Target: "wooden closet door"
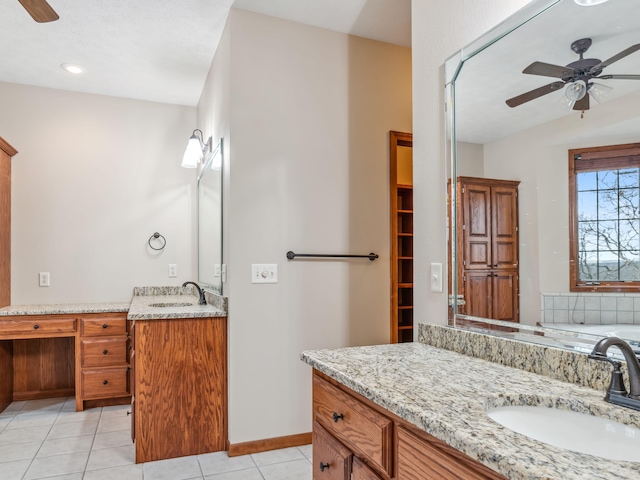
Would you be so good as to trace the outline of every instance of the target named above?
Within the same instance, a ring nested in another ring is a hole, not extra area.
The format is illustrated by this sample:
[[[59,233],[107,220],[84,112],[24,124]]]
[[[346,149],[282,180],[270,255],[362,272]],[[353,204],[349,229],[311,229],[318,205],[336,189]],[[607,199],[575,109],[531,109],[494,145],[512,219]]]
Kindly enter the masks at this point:
[[[519,321],[518,310],[518,283],[517,272],[514,270],[509,271],[497,269],[492,273],[492,304],[491,308],[492,312],[492,318],[498,320],[517,322]]]
[[[492,250],[491,246],[492,238],[491,230],[492,226],[491,187],[483,185],[463,184],[463,229],[462,233],[464,236],[463,269],[472,270],[487,269],[491,268],[491,260]]]
[[[518,259],[518,236],[517,189],[514,187],[508,187],[496,186],[491,188],[492,205],[493,209],[491,220],[492,224],[492,239],[491,268],[505,268],[512,269],[517,267]]]
[[[11,259],[10,255],[11,237],[11,157],[18,152],[0,136],[0,307],[9,306],[11,301],[10,296],[10,267]]]
[[[493,282],[493,273],[485,271],[467,271],[464,273],[465,295],[466,304],[465,311],[467,315],[475,316],[485,318],[495,318],[492,316],[493,294],[492,290]]]

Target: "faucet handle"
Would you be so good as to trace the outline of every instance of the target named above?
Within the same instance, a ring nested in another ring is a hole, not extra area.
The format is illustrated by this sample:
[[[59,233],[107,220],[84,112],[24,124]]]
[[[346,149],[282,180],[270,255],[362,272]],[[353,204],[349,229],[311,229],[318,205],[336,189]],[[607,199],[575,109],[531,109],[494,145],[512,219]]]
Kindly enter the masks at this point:
[[[612,394],[615,395],[627,396],[627,391],[623,379],[621,368],[621,363],[616,361],[612,361],[613,366],[613,370],[611,380],[609,387],[607,391],[607,397]]]

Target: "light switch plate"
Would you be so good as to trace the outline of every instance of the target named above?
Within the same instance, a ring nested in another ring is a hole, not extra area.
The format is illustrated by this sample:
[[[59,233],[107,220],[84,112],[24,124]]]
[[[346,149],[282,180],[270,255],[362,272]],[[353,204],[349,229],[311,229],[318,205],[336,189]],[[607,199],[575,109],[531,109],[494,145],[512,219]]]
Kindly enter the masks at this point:
[[[277,268],[277,264],[252,264],[252,283],[277,283],[278,279]]]
[[[443,291],[442,272],[442,263],[431,263],[430,281],[431,287],[431,291],[434,292],[440,293]]]
[[[168,276],[172,278],[175,277],[177,277],[177,264],[169,264],[168,267]]]
[[[42,287],[49,287],[50,285],[50,273],[48,272],[39,272],[39,286]]]

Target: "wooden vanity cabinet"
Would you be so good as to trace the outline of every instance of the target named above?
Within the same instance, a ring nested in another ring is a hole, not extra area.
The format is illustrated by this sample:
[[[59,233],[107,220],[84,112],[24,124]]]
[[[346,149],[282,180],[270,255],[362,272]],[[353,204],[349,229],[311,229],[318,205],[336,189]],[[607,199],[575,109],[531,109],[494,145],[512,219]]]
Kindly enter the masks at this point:
[[[81,411],[87,406],[100,406],[109,404],[128,403],[130,395],[129,364],[127,351],[128,333],[127,313],[110,313],[83,315],[79,320],[79,334],[76,340],[77,358],[76,371],[76,410]]]
[[[450,480],[506,480],[506,478],[466,455],[405,421],[318,371],[314,369],[313,384],[313,480],[408,480],[427,479]]]
[[[133,329],[133,348],[131,353],[132,373],[132,435],[135,440],[136,452],[136,463],[221,451],[227,449],[227,317],[207,317],[203,318],[184,318],[136,320]]]

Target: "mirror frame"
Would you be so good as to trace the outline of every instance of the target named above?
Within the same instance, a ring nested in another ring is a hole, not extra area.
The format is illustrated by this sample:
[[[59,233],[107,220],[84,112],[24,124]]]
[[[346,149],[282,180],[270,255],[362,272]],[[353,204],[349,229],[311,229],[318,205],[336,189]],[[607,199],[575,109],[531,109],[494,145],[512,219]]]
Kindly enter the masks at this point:
[[[198,264],[198,283],[204,288],[222,296],[223,290],[223,286],[222,275],[219,276],[220,281],[215,284],[208,283],[203,281],[201,275],[201,266],[200,262],[201,252],[203,248],[201,234],[202,233],[201,222],[202,207],[200,197],[200,183],[205,173],[210,169],[219,171],[220,185],[220,214],[219,237],[220,245],[219,252],[220,266],[222,265],[223,253],[223,243],[222,238],[223,230],[223,179],[224,157],[223,138],[220,138],[218,142],[212,150],[208,153],[203,161],[203,166],[198,173],[197,180],[197,242]],[[211,169],[216,156],[220,158],[220,169]]]

